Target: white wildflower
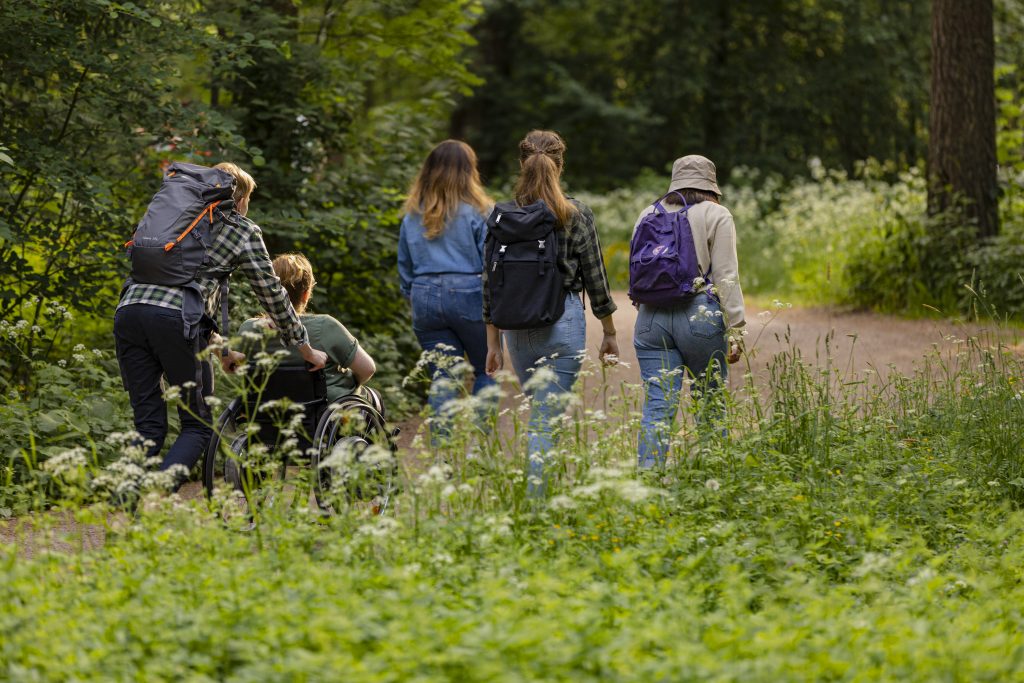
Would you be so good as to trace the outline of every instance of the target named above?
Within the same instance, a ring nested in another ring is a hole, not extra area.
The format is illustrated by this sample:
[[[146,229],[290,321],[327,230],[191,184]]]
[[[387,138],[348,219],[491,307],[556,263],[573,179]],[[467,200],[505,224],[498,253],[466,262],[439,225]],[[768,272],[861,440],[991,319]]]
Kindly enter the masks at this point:
[[[42,468],[47,471],[57,476],[66,476],[72,474],[77,474],[80,469],[85,467],[88,461],[85,449],[81,447],[76,447],[71,449],[64,451],[48,459],[42,463]]]
[[[387,537],[397,532],[401,525],[397,520],[391,517],[381,516],[376,516],[373,519],[359,527],[356,531],[356,535],[361,537],[379,539]]]

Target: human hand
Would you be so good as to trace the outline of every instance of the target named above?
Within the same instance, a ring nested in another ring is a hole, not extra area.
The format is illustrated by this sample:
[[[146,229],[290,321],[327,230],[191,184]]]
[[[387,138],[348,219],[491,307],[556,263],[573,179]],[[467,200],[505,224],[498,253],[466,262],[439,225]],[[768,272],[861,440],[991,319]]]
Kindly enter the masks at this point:
[[[314,372],[325,367],[328,360],[327,354],[322,351],[313,349],[308,343],[298,348],[304,360],[309,364],[309,371]]]
[[[743,351],[743,343],[741,338],[737,337],[729,340],[729,350],[727,356],[727,364],[734,364],[739,361]]]
[[[599,350],[599,355],[602,362],[607,366],[616,365],[618,362],[619,350],[615,333],[609,333],[605,332]]]
[[[498,372],[503,369],[503,364],[504,360],[502,351],[500,347],[495,348],[489,347],[487,353],[485,364],[485,371],[489,376],[493,376]]]
[[[238,367],[245,361],[246,357],[243,353],[236,351],[229,350],[224,354],[218,354],[220,362],[225,373],[230,374],[234,374]]]

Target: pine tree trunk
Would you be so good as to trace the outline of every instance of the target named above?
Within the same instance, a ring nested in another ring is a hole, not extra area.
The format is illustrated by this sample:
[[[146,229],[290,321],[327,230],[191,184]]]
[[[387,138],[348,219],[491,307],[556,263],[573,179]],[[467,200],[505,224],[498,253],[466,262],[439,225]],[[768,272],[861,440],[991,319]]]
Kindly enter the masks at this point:
[[[931,98],[928,155],[928,206],[930,214],[935,215],[962,203],[967,216],[977,221],[979,239],[998,234],[995,125],[993,0],[932,0]]]

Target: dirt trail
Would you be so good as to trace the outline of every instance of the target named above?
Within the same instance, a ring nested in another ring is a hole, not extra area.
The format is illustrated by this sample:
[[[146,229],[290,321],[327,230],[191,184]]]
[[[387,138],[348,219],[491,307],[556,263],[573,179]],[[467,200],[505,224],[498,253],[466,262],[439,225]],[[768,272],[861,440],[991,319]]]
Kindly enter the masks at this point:
[[[923,357],[937,345],[941,349],[951,348],[950,334],[960,339],[996,330],[994,326],[960,323],[948,320],[914,320],[867,312],[850,312],[825,308],[774,308],[769,302],[748,298],[746,312],[747,330],[746,345],[753,354],[755,371],[763,368],[772,356],[792,346],[799,348],[805,359],[814,360],[817,353],[824,360],[826,335],[835,330],[830,350],[835,364],[856,374],[870,368],[885,376],[891,367],[902,374],[910,374]],[[632,341],[632,333],[637,313],[624,292],[615,292],[613,296],[619,308],[614,315],[620,347],[620,357],[631,367],[618,370],[615,378],[635,382],[640,380]],[[588,322],[588,348],[596,349],[601,338],[600,326],[591,318]],[[775,311],[775,317],[766,325],[761,313]]]
[[[774,308],[766,302],[754,299],[747,302],[747,348],[753,351],[751,365],[756,376],[764,373],[768,363],[775,354],[793,347],[798,348],[809,362],[825,358],[825,337],[832,331],[831,353],[834,365],[856,376],[869,368],[883,376],[894,370],[902,374],[910,374],[925,355],[936,347],[943,351],[953,349],[952,336],[959,339],[997,331],[994,325],[965,324],[947,320],[911,320],[865,312],[846,312],[823,308],[781,308],[768,325],[759,314]],[[620,383],[640,384],[640,376],[632,341],[636,312],[624,292],[614,292],[619,309],[614,315],[623,364],[608,371],[608,381],[617,388]],[[56,525],[57,538],[52,538],[44,545],[65,550],[76,548],[90,549],[103,545],[104,530],[101,526],[87,525],[81,534],[72,534],[63,542],[59,536],[73,531],[77,525],[70,519],[60,518]],[[419,459],[409,448],[420,424],[418,417],[404,420],[400,444],[407,458]],[[601,338],[601,326],[588,314],[587,335],[588,349],[595,358]],[[11,543],[17,539],[16,521],[0,521],[0,543]],[[591,377],[586,383],[587,405],[596,405],[600,385]],[[189,482],[180,493],[184,498],[196,498],[203,495],[199,482]],[[1019,331],[1009,342],[1024,352]],[[732,373],[730,381],[734,386],[743,380],[741,371]],[[21,550],[31,555],[33,543]]]
[[[884,377],[892,371],[905,375],[912,374],[925,355],[937,348],[941,351],[952,350],[953,340],[997,331],[995,327],[939,319],[915,320],[868,312],[850,312],[827,308],[775,308],[770,301],[748,298],[746,311],[747,335],[745,340],[756,385],[766,386],[761,380],[773,356],[794,347],[799,349],[804,359],[823,364],[826,357],[825,338],[832,332],[829,349],[833,365],[854,378],[869,369]],[[640,373],[632,341],[637,312],[623,290],[612,293],[619,309],[614,313],[622,364],[608,371],[608,382],[617,388],[621,382],[640,385]],[[595,359],[601,340],[601,326],[588,312],[587,329],[587,349]],[[421,421],[415,418],[404,421],[400,445],[407,449]],[[589,378],[586,387],[586,405],[597,405],[599,382]],[[734,388],[741,383],[747,365],[742,360],[731,372],[730,383]],[[512,368],[507,356],[505,368]],[[1020,338],[1009,341],[1019,345]]]

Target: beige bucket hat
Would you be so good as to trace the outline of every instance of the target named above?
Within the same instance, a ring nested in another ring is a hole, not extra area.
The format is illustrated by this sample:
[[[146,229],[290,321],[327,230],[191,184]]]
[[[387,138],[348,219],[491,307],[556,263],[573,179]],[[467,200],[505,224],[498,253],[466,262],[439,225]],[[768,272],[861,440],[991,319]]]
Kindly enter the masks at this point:
[[[687,155],[676,160],[673,165],[669,192],[676,191],[687,188],[709,191],[714,193],[720,197],[722,194],[717,183],[716,168],[712,161],[701,155]]]

